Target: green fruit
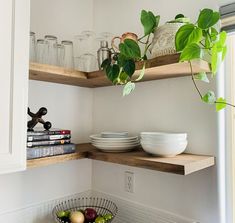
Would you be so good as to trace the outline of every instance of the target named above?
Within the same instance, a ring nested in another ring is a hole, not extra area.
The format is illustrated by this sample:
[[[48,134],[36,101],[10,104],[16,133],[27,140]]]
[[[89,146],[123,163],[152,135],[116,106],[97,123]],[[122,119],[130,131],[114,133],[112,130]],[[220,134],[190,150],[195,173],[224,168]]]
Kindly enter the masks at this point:
[[[105,214],[103,217],[106,221],[111,220],[113,218],[112,214]]]
[[[95,223],[106,223],[105,219],[102,217],[100,216],[95,219]]]
[[[60,211],[56,213],[58,214],[57,215],[59,218],[66,217],[66,212],[64,211]]]

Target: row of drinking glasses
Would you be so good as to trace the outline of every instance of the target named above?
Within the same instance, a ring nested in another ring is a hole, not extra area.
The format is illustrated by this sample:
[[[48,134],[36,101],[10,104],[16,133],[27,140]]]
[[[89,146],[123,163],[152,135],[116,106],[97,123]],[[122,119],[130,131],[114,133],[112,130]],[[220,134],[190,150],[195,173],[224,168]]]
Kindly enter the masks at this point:
[[[93,71],[98,69],[97,57],[95,56],[101,42],[101,41],[105,41],[110,42],[111,38],[112,38],[112,34],[107,32],[102,33],[99,37],[95,39],[95,33],[91,31],[83,31],[81,35],[77,35],[74,42],[65,40],[58,44],[57,37],[49,35],[45,35],[44,39],[38,39],[36,42],[35,32],[30,32],[30,62],[36,62],[44,64],[48,64],[65,67],[65,68],[76,69],[88,72]]]

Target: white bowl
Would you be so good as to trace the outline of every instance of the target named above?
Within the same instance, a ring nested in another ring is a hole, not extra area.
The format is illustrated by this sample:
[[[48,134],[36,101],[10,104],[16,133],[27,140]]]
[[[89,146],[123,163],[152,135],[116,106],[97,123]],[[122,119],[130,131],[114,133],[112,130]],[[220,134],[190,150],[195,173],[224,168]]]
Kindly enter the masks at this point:
[[[163,143],[181,143],[187,141],[186,139],[163,139],[147,138],[141,138],[141,141],[144,143],[156,144]]]
[[[152,139],[150,138],[155,139],[163,139],[167,140],[178,139],[187,139],[187,133],[172,133],[156,132],[141,132],[140,135],[142,139],[145,138]]]
[[[149,143],[143,143],[141,140],[141,145],[144,151],[153,155],[164,157],[173,157],[184,152],[187,146],[188,141],[177,143],[157,143],[153,144]]]

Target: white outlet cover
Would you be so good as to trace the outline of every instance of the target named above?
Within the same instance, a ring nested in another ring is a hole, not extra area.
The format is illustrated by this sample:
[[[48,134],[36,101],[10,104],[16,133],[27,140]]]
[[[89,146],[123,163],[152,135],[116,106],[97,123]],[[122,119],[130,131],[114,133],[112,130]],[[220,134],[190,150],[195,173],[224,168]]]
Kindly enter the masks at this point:
[[[125,178],[125,182],[124,180],[125,184],[125,191],[129,193],[134,193],[134,173],[129,171],[125,171],[125,176],[124,174]]]

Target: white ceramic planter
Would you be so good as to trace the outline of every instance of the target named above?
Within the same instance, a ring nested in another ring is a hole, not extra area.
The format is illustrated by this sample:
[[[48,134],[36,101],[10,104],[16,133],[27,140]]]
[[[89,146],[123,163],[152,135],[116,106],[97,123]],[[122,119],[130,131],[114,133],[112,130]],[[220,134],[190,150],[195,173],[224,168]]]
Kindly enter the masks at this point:
[[[174,54],[176,53],[175,44],[175,36],[178,30],[184,23],[166,23],[166,24],[161,26],[157,28],[154,34],[153,43],[151,49],[151,58],[154,58],[160,56]]]

